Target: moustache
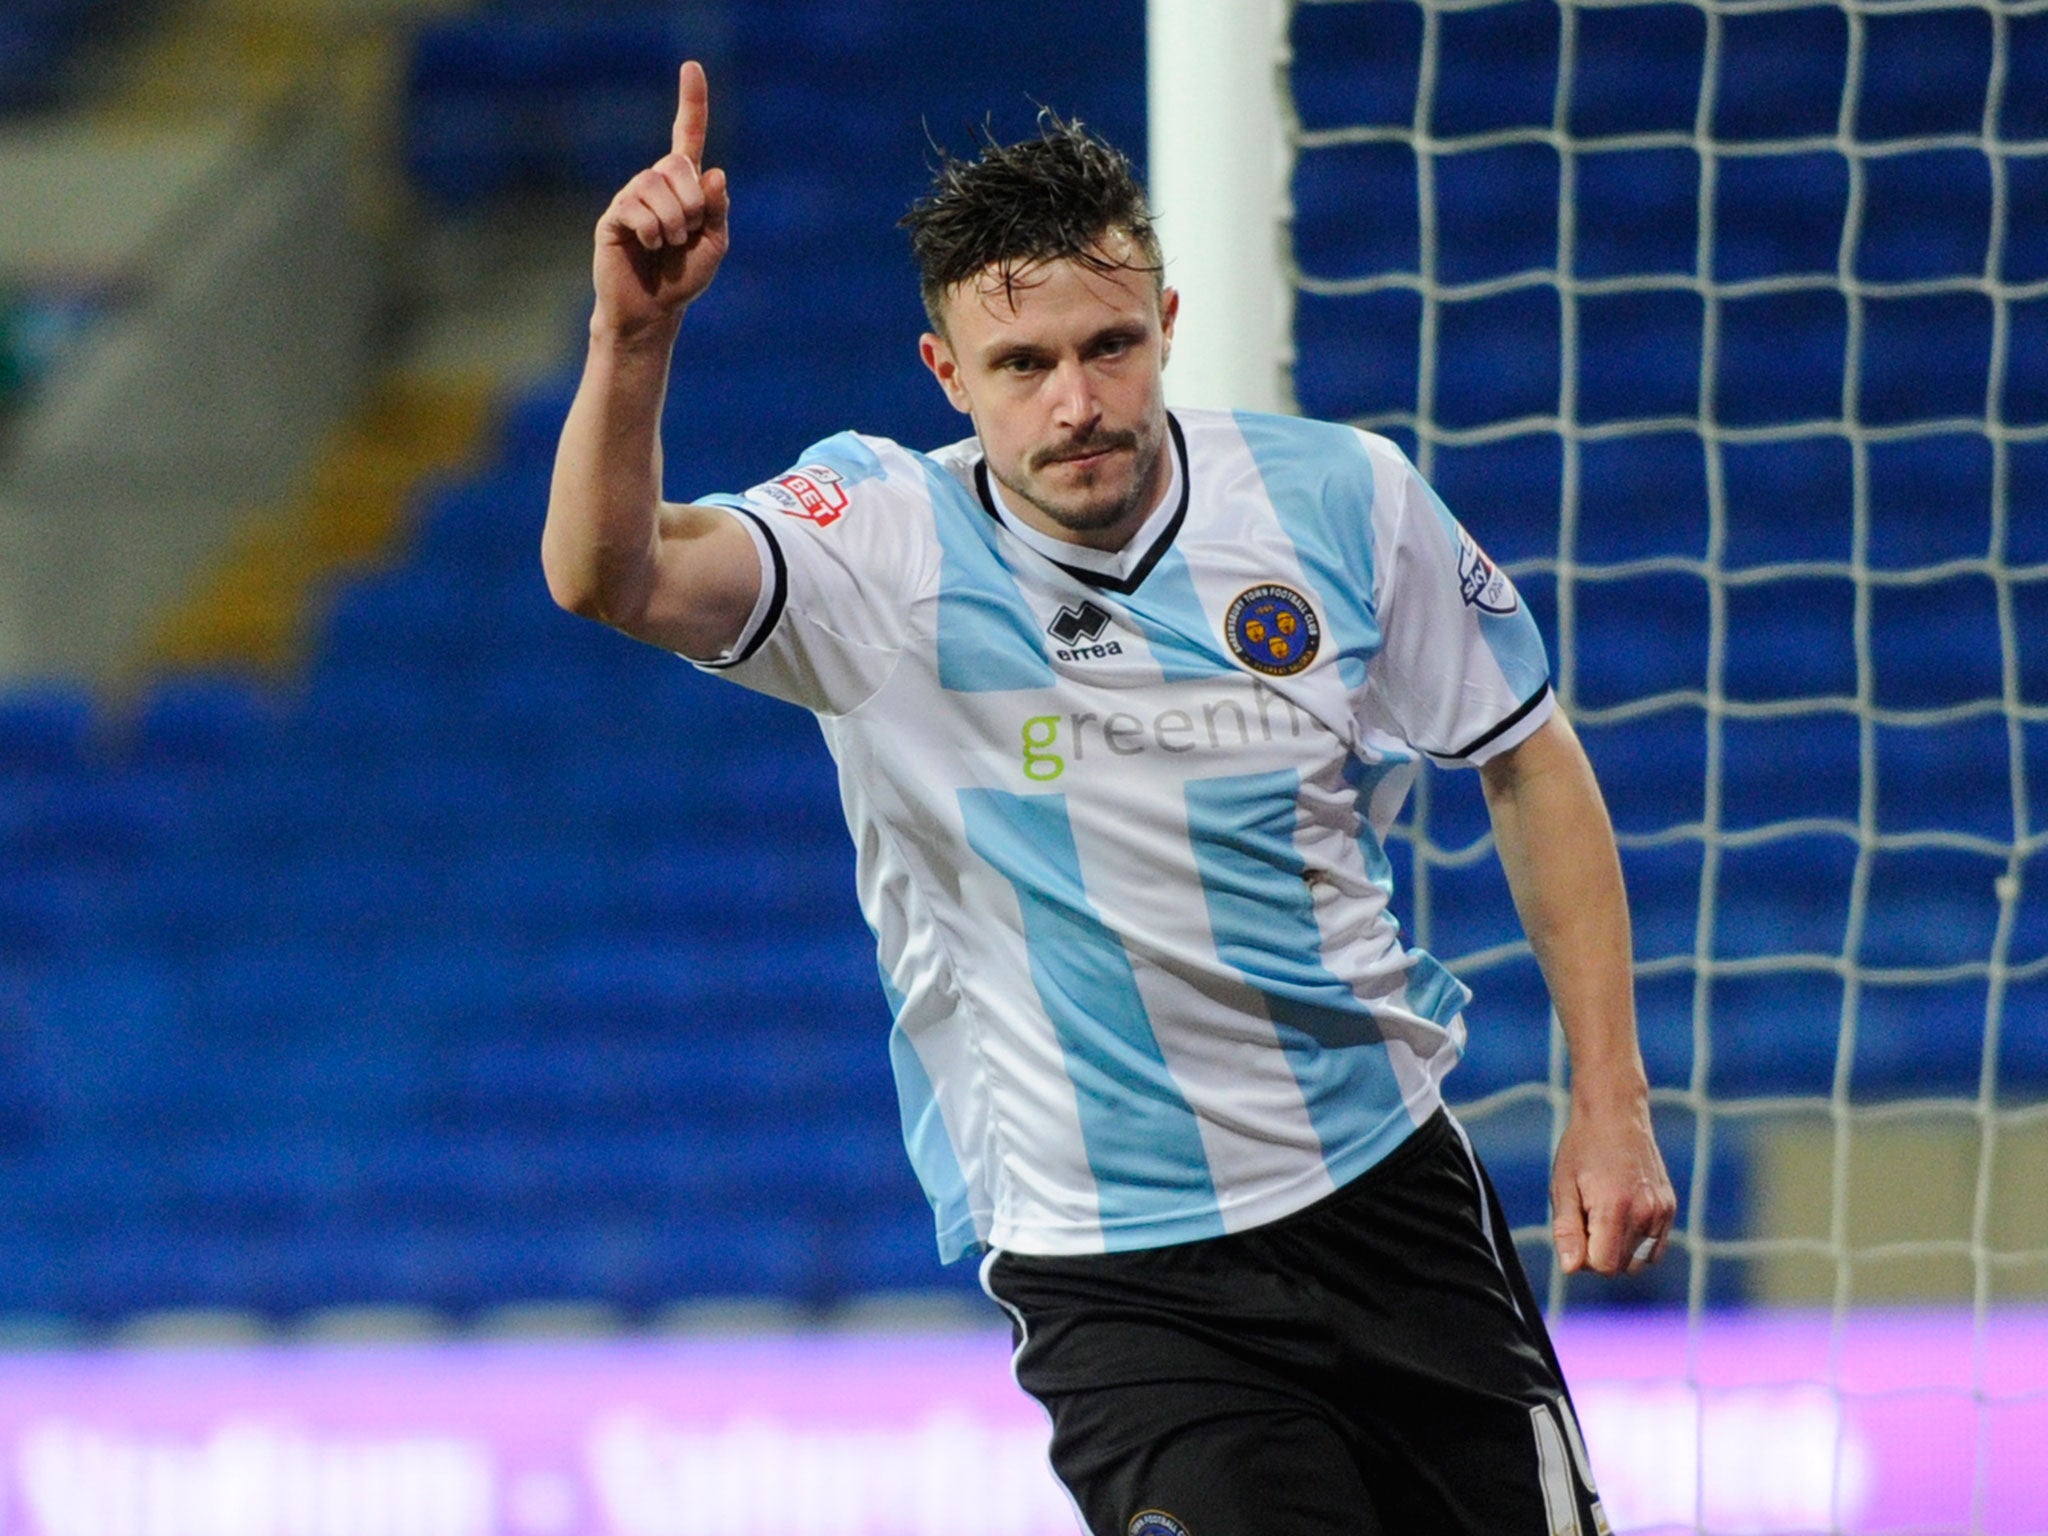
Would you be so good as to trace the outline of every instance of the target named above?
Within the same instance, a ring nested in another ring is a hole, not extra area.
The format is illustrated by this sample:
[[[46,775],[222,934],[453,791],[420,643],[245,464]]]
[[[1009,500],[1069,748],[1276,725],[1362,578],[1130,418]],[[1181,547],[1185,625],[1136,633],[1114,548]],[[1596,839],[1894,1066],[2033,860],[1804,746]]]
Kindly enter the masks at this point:
[[[1123,432],[1104,435],[1042,451],[1034,457],[1034,468],[1042,468],[1050,464],[1081,458],[1119,449],[1134,449],[1138,443],[1134,432]]]

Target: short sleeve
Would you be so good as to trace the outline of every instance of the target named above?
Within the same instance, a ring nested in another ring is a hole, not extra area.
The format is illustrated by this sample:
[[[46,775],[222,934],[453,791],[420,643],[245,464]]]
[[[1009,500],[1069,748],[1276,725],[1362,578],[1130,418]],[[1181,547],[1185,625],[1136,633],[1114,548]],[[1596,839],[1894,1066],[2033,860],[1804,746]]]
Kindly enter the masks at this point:
[[[914,457],[890,442],[844,433],[812,446],[789,471],[737,495],[717,494],[699,498],[703,504],[724,507],[747,524],[762,564],[762,597],[741,636],[726,657],[693,663],[749,687],[827,715],[849,713],[872,696],[886,681],[907,642],[914,602],[930,565],[931,513],[925,478]]]
[[[1376,453],[1376,490],[1373,517],[1382,648],[1374,663],[1376,688],[1398,734],[1445,766],[1477,766],[1531,735],[1554,711],[1547,656],[1538,627],[1508,575],[1495,564],[1404,457],[1383,442]]]

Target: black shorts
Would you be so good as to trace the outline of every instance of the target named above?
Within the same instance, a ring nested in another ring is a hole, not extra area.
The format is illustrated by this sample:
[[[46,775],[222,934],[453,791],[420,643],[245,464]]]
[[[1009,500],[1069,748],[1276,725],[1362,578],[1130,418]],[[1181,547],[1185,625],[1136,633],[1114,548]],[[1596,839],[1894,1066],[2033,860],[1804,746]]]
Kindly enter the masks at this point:
[[[1441,1112],[1373,1170],[1304,1211],[1245,1233],[1151,1250],[1067,1258],[995,1253],[983,1268],[984,1285],[1014,1320],[1017,1379],[1052,1415],[1052,1462],[1096,1536],[1360,1536],[1461,1533],[1477,1536],[1607,1536],[1570,1402],[1535,1300],[1513,1250],[1497,1197],[1457,1124]]]

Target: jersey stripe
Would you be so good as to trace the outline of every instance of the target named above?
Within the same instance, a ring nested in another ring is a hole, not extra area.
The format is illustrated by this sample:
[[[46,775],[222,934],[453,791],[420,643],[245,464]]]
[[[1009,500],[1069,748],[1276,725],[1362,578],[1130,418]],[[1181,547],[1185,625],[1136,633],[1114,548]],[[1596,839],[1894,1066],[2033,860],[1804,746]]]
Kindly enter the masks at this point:
[[[1235,421],[1252,455],[1278,521],[1292,543],[1305,572],[1315,582],[1337,650],[1353,659],[1374,655],[1381,647],[1381,634],[1374,606],[1376,575],[1372,545],[1373,467],[1364,445],[1350,429],[1282,417],[1238,413]],[[1347,687],[1358,688],[1365,680],[1361,671],[1342,678]],[[1344,474],[1333,473],[1333,463],[1342,466]]]
[[[898,1099],[905,1145],[915,1172],[933,1208],[941,1250],[949,1259],[961,1255],[978,1240],[967,1180],[937,1099],[932,1079],[909,1036],[899,1024],[890,1030],[889,1053]],[[900,1015],[906,1000],[884,971],[880,980],[893,1013]]]
[[[1089,1162],[1096,1171],[1105,1245],[1112,1249],[1220,1235],[1224,1228],[1195,1116],[1164,1062],[1121,939],[1102,922],[1085,890],[1064,795],[1019,795],[991,789],[961,789],[959,798],[970,847],[1013,885],[1023,921],[1030,971],[1041,1005],[1059,1038],[1076,1098]]]
[[[975,505],[965,489],[926,460],[925,474],[941,549],[941,568],[937,628],[939,682],[946,691],[983,692],[1048,687],[1055,677],[1045,653],[1044,640],[1013,575],[994,548],[999,526]]]
[[[1169,681],[1197,680],[1236,670],[1232,661],[1225,653],[1206,614],[1183,553],[1177,549],[1168,553],[1154,568],[1141,592],[1130,601],[1126,611],[1145,637],[1164,678]]]
[[[1526,702],[1540,697],[1549,681],[1548,658],[1537,627],[1528,616],[1526,605],[1517,601],[1514,613],[1498,614],[1479,609],[1479,631],[1512,691]],[[1432,487],[1425,489],[1453,550],[1459,546],[1462,531],[1458,521]],[[1498,730],[1465,747],[1465,754],[1479,750]],[[1504,722],[1499,730],[1506,730],[1511,722]]]
[[[1322,939],[1302,861],[1295,848],[1292,808],[1300,780],[1293,770],[1196,780],[1186,783],[1190,827],[1218,952],[1262,995],[1325,1149],[1333,1179],[1340,1184],[1392,1151],[1414,1129],[1377,1023],[1362,1001],[1321,962]]]
[[[823,463],[839,475],[843,486],[849,488],[884,475],[885,469],[877,452],[857,432],[845,431],[819,441],[806,450],[799,464]]]
[[[1376,827],[1372,812],[1374,799],[1388,780],[1409,770],[1413,760],[1406,757],[1391,757],[1369,765],[1353,755],[1344,764],[1344,776],[1357,795],[1361,818],[1357,840],[1369,877],[1391,899],[1395,893],[1395,881],[1392,866]],[[1405,798],[1409,781],[1405,777],[1400,786],[1401,795]]]
[[[1139,915],[1122,930],[1135,979],[1167,1066],[1195,1115],[1226,1227],[1240,1231],[1313,1200],[1332,1189],[1324,1168],[1322,1140],[1309,1115],[1302,1089],[1259,994],[1239,976],[1218,968],[1206,897],[1189,832],[1185,800],[1177,791],[1171,793],[1172,817],[1163,804],[1142,833],[1148,856],[1140,861],[1127,856],[1133,828],[1116,810],[1069,795],[1067,807],[1089,892],[1096,909]],[[1197,936],[1206,962],[1196,969],[1181,960],[1190,936]],[[1204,1019],[1206,1031],[1159,1027],[1159,1023]]]

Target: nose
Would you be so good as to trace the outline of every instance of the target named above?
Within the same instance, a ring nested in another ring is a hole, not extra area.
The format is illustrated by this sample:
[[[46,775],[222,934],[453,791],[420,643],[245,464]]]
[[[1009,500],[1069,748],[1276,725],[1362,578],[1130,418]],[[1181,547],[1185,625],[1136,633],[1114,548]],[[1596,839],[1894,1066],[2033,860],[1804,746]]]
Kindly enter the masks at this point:
[[[1063,429],[1077,432],[1092,428],[1100,419],[1101,411],[1088,370],[1079,359],[1066,359],[1057,366],[1051,380],[1054,422]]]

